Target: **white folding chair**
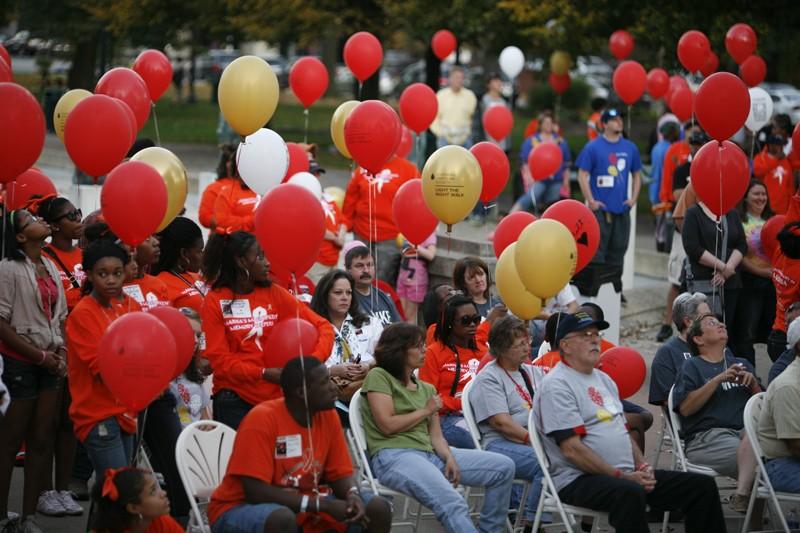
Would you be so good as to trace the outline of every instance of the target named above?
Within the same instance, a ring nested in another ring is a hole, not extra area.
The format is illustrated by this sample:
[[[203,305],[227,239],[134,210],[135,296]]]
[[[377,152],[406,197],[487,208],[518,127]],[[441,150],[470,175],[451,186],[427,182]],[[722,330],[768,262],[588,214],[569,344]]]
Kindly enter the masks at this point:
[[[222,423],[210,420],[200,420],[189,425],[180,433],[175,449],[177,468],[189,500],[192,513],[186,530],[191,531],[194,525],[206,533],[211,531],[199,506],[208,503],[213,492],[223,479],[233,447],[236,431]]]
[[[775,491],[769,479],[764,463],[764,456],[758,438],[758,426],[765,399],[765,393],[762,392],[752,396],[748,401],[744,410],[744,426],[757,460],[757,468],[755,480],[742,530],[745,533],[749,524],[756,499],[765,499],[772,505],[784,531],[788,533],[790,530],[780,505],[780,501],[800,503],[800,494],[795,494]]]
[[[662,405],[660,415],[661,423],[661,427],[659,431],[659,440],[653,462],[653,468],[658,468],[662,452],[671,454],[673,445],[672,440],[672,432],[670,427],[669,416],[666,406]],[[669,467],[673,469],[675,468],[675,464],[674,453]],[[667,450],[663,450],[666,446]]]
[[[692,463],[687,459],[683,448],[684,444],[680,436],[680,432],[682,428],[680,418],[674,409],[673,399],[674,385],[670,390],[668,398],[669,427],[672,434],[671,439],[675,463],[676,467],[683,471],[708,475],[714,477],[726,477],[709,467]]]
[[[532,409],[529,415],[528,428],[531,443],[543,474],[542,490],[532,530],[538,532],[543,512],[558,513],[568,533],[572,533],[581,529],[577,522],[575,517],[593,517],[592,533],[597,533],[601,521],[607,523],[608,519],[607,513],[596,511],[591,509],[564,504],[561,500],[549,472],[549,461],[547,457],[535,424],[534,412]]]
[[[462,391],[462,414],[475,447],[475,449],[482,450],[481,437],[480,431],[470,403],[469,395],[475,380],[470,380]],[[529,481],[515,479],[514,484],[521,484],[523,488],[518,508],[513,510],[516,515],[515,521],[513,525],[509,521],[507,527],[511,533],[518,531],[523,531],[522,518],[530,487]]]

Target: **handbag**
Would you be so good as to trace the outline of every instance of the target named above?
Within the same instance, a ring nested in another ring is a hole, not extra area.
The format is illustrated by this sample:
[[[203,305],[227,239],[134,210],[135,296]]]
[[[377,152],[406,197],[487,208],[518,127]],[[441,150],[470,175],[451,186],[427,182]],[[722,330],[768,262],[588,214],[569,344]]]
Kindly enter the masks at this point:
[[[713,286],[711,280],[699,280],[694,277],[689,259],[687,256],[684,260],[685,279],[688,292],[692,293],[699,292],[705,294],[708,298],[708,302],[712,312],[716,316],[723,316],[724,304],[724,286],[716,287]],[[722,217],[721,225],[722,227],[722,244],[721,255],[723,259],[727,256],[728,246],[727,240],[728,236],[728,230],[727,217]]]

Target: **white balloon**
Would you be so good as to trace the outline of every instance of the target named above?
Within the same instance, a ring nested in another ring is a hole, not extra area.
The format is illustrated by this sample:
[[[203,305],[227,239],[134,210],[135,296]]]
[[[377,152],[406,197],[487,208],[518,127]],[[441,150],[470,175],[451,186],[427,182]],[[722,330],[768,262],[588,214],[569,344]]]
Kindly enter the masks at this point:
[[[275,187],[280,184],[287,171],[289,163],[289,153],[286,144],[280,135],[269,129],[263,128],[246,137],[244,142],[240,143],[237,152],[237,163],[239,174],[250,189],[262,196]]]
[[[290,183],[301,186],[310,192],[317,198],[321,200],[323,192],[320,180],[314,175],[308,172],[299,172],[290,177],[287,183]]]
[[[522,51],[516,46],[509,46],[503,49],[499,57],[499,64],[502,71],[510,78],[515,78],[522,70],[524,66],[524,56]]]
[[[756,132],[768,123],[772,116],[773,110],[773,101],[769,94],[763,89],[759,87],[749,88],[750,100],[750,110],[745,123],[746,127],[752,132]]]

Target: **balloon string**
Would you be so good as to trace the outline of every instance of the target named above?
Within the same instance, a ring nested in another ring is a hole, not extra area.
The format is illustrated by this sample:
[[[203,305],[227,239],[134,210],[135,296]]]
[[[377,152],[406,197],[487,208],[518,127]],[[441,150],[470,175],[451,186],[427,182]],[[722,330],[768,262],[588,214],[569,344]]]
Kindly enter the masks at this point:
[[[144,411],[142,418],[142,422],[141,426],[137,431],[137,437],[138,439],[136,448],[133,450],[133,454],[130,460],[130,464],[138,466],[137,461],[138,457],[143,445],[144,440],[144,436],[149,408],[149,405]],[[154,474],[156,473],[151,470]]]
[[[719,142],[718,147],[719,184],[719,205],[721,211],[722,201],[722,180],[723,176],[722,169],[722,144]],[[712,282],[712,305],[718,297],[721,302],[722,318],[725,323],[725,317],[724,300],[722,296],[724,289],[724,283],[720,290],[720,295],[717,297],[717,287]],[[723,229],[721,223],[721,217],[717,216],[717,226],[715,234],[715,244],[714,255],[716,256],[717,251],[719,248],[719,239]],[[715,262],[713,274],[715,277],[717,273],[717,266]],[[726,258],[721,256],[720,260],[726,263]]]
[[[298,342],[298,350],[300,355],[303,390],[303,399],[305,408],[306,422],[311,459],[312,473],[315,493],[319,493],[319,473],[316,467],[312,430],[310,409],[309,408],[307,382],[308,377],[306,371],[304,359],[305,356],[301,339],[300,319],[300,303],[297,299],[299,293],[296,275],[293,271],[291,274],[292,288],[294,292],[295,300],[295,318],[296,330]]]
[[[555,114],[554,112],[555,118],[555,122],[558,123],[559,113],[560,109],[561,95],[557,93],[556,95],[555,108]]]
[[[751,141],[750,157],[751,161],[753,160],[754,156],[754,148],[756,132],[752,132]]]
[[[307,144],[309,121],[309,112],[308,108],[305,108],[303,114],[304,112],[304,144]]]
[[[157,117],[156,106],[155,102],[151,102],[152,107],[155,133],[156,137],[156,145],[161,147],[160,134]]]
[[[627,129],[626,127],[628,138],[632,137],[631,130],[631,107],[630,103],[627,107],[627,112],[628,110],[627,117]]]
[[[6,226],[8,217],[10,212],[9,207],[11,204],[7,196],[3,207],[2,234],[5,239],[6,232]],[[0,247],[0,260],[5,259],[5,244]],[[6,191],[7,195],[9,191]],[[11,186],[13,186],[14,181]]]
[[[361,101],[362,96],[363,82],[360,80],[359,79],[358,86],[358,101]]]
[[[375,272],[375,277],[371,283],[377,287],[377,277],[378,267],[377,248],[374,239],[377,233],[377,227],[373,233],[373,220],[374,222],[373,205],[374,175],[369,173],[372,178],[367,177],[368,187],[368,241],[367,245],[373,260],[373,264]],[[371,310],[375,309],[377,302],[376,290],[370,289],[370,298]]]

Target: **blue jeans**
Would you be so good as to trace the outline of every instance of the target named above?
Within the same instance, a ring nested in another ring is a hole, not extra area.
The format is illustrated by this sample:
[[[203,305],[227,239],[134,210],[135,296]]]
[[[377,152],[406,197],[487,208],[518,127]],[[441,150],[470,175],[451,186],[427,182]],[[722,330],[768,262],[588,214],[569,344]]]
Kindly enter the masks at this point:
[[[478,531],[470,518],[468,504],[443,475],[445,464],[435,453],[403,448],[380,450],[370,459],[374,475],[386,486],[410,496],[432,511],[447,532],[469,533]],[[508,512],[514,472],[514,462],[507,457],[489,452],[451,448],[453,456],[460,469],[460,482],[467,486],[485,487],[485,496],[479,523],[481,532],[492,533],[503,530]]]
[[[92,429],[83,444],[92,463],[98,482],[102,482],[106,468],[118,468],[130,465],[135,435],[122,431],[115,417],[110,417],[96,424]]]
[[[563,182],[559,179],[546,179],[548,180],[535,181],[526,193],[519,197],[516,202],[520,205],[523,210],[529,211],[536,205],[538,211],[542,211],[545,207],[557,202],[560,198],[560,192]]]
[[[241,422],[253,407],[232,390],[226,389],[219,392],[213,396],[213,414],[214,420],[222,423],[237,431]]]
[[[443,435],[450,446],[465,449],[474,449],[474,444],[469,432],[466,427],[466,423],[462,415],[452,414],[448,414],[440,417],[440,422]]]
[[[792,457],[786,457],[769,460],[765,465],[765,468],[775,491],[793,493],[800,493],[800,461]]]
[[[515,463],[515,479],[531,482],[523,515],[526,520],[533,521],[541,492],[543,475],[533,449],[530,445],[525,445],[512,442],[505,439],[498,439],[489,443],[486,450],[507,456]],[[522,490],[521,485],[515,485],[512,494],[511,507],[518,508]]]

